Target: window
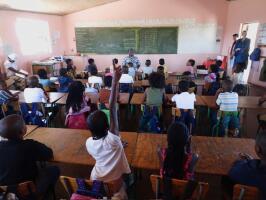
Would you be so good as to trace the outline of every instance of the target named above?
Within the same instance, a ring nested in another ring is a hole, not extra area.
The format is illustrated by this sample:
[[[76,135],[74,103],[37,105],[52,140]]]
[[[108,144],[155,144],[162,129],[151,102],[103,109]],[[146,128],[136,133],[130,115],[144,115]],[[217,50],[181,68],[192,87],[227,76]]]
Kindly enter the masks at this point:
[[[19,41],[21,50],[23,55],[33,55],[45,53],[51,53],[52,49],[51,45],[51,41],[48,22],[46,21],[29,19],[25,18],[18,18],[16,21],[15,27],[17,36]]]

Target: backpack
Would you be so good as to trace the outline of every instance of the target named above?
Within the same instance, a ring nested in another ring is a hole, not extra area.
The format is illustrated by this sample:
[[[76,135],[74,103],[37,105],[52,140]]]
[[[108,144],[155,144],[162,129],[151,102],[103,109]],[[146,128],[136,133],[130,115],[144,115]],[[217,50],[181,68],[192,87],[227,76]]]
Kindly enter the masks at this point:
[[[87,113],[81,113],[79,114],[73,114],[75,115],[68,114],[66,117],[65,126],[66,124],[67,128],[78,129],[86,129],[84,130],[88,129],[87,122],[86,124]]]
[[[72,195],[70,199],[71,200],[90,200],[99,199],[103,199],[104,195],[105,195],[103,182],[99,181],[93,181],[92,189],[90,190],[89,190],[87,185],[84,179],[76,179],[76,180],[78,187],[77,191],[74,193]]]
[[[47,121],[46,120],[42,118],[43,113],[41,113],[38,109],[38,103],[32,103],[31,105],[31,109],[30,107],[27,103],[23,103],[20,105],[21,109],[22,116],[24,120],[27,125],[36,125],[41,127],[45,127],[47,123]]]
[[[142,117],[141,115],[140,124],[140,131],[144,132],[155,133],[161,133],[162,130],[160,126],[159,117],[159,108],[154,106],[152,107],[145,105],[143,108]]]
[[[259,61],[260,59],[261,53],[261,49],[259,48],[255,48],[251,54],[250,56],[250,60],[255,61]]]

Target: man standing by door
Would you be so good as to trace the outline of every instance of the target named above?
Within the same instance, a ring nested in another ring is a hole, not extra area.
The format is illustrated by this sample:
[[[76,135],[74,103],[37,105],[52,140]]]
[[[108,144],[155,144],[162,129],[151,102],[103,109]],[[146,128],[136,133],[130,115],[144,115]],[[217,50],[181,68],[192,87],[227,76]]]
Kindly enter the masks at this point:
[[[234,72],[236,77],[234,78],[236,79],[235,82],[238,83],[242,83],[243,76],[245,68],[246,70],[247,68],[249,55],[250,43],[251,42],[249,38],[247,38],[247,31],[243,31],[242,34],[242,38],[237,40],[234,49],[234,54],[235,58],[234,63]]]

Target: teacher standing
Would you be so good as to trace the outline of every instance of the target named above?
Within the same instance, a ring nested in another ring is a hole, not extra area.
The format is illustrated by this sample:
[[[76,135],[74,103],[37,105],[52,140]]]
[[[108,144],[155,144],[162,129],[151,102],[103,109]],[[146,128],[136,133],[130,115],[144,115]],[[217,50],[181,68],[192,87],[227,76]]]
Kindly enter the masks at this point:
[[[235,57],[233,70],[237,75],[237,83],[241,83],[242,82],[243,74],[244,70],[247,69],[249,55],[250,43],[251,42],[249,38],[245,37],[247,36],[247,31],[243,31],[242,34],[242,38],[237,40],[237,41],[234,48],[234,55]]]
[[[138,56],[137,58],[134,54],[134,50],[133,49],[129,49],[128,53],[129,55],[125,57],[122,63],[124,65],[129,65],[127,64],[132,63],[135,70],[137,70],[140,66],[140,62],[138,58]]]

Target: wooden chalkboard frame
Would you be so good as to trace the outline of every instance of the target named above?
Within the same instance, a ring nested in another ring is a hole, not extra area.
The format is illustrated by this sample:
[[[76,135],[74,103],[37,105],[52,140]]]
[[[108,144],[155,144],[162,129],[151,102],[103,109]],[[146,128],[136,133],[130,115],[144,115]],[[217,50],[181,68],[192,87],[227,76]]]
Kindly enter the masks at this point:
[[[75,27],[76,41],[76,48],[78,53],[85,54],[98,54],[102,55],[119,54],[127,54],[129,48],[133,48],[137,54],[177,54],[178,46],[178,32],[179,28],[176,26],[168,26],[164,27]]]

